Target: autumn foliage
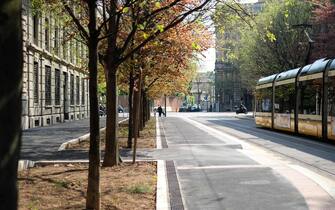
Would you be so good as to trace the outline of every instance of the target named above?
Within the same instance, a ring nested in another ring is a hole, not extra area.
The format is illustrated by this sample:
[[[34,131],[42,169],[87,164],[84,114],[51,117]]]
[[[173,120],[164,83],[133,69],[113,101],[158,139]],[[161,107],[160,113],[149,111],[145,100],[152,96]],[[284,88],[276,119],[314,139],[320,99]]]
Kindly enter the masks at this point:
[[[313,25],[314,39],[315,43],[313,45],[312,52],[311,50],[312,56],[312,61],[322,57],[335,57],[335,4],[330,0],[313,0],[312,2],[314,6],[314,11],[312,21]]]
[[[207,49],[212,46],[213,42],[211,34],[205,26],[199,23],[196,22],[188,24],[181,24],[161,35],[147,45],[140,51],[140,55],[135,56],[134,60],[130,60],[123,65],[119,78],[120,78],[120,87],[125,91],[128,84],[128,79],[129,71],[132,66],[135,67],[135,72],[139,68],[143,68],[143,74],[144,82],[143,86],[146,91],[148,91],[150,98],[156,98],[165,94],[169,95],[173,95],[177,93],[187,93],[189,84],[194,76],[194,70],[189,66],[196,58],[196,54]]]

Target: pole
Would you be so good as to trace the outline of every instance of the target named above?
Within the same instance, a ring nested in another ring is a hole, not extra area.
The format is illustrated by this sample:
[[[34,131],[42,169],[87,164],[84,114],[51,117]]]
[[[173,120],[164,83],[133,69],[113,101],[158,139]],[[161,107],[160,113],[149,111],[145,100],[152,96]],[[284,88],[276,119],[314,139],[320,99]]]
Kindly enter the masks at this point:
[[[167,97],[165,93],[164,98],[164,103],[165,109],[165,113],[164,114],[166,118],[167,115],[167,110],[166,103]]]

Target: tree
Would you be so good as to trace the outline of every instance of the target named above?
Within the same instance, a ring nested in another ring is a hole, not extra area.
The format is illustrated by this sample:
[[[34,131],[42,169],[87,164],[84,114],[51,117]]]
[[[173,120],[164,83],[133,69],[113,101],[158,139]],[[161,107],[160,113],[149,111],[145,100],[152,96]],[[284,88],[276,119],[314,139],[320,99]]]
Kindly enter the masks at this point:
[[[313,27],[312,34],[314,34],[313,40],[315,41],[312,48],[311,53],[311,61],[324,57],[335,57],[335,23],[334,25],[335,17],[335,6],[334,2],[330,0],[326,0],[318,1],[313,0],[311,1],[314,6],[312,20]]]
[[[130,1],[132,0],[118,1],[115,0],[108,3],[102,3],[102,17],[104,23],[102,27],[105,31],[108,44],[104,55],[102,55],[105,65],[105,73],[107,80],[107,113],[106,136],[106,145],[103,166],[112,166],[117,165],[119,161],[117,131],[117,73],[120,65],[136,53],[140,51],[144,46],[160,35],[173,28],[187,19],[187,21],[194,21],[198,16],[193,13],[201,12],[202,9],[209,4],[210,0],[195,0],[191,1],[183,0],[171,0],[163,2],[153,0],[149,1]]]
[[[189,63],[195,59],[195,55],[211,46],[212,42],[211,36],[207,28],[199,22],[193,22],[195,23],[181,24],[170,30],[162,36],[157,37],[153,42],[149,43],[141,49],[140,53],[136,53],[133,58],[124,63],[120,66],[119,79],[122,88],[129,85],[129,93],[133,92],[133,84],[137,77],[137,71],[139,68],[143,69],[143,80],[141,90],[141,100],[143,105],[141,108],[140,123],[141,121],[143,126],[149,118],[148,106],[150,97],[149,92],[152,87],[157,83],[169,82],[173,81],[180,92],[187,92],[187,88],[182,90],[181,86],[185,85],[187,87],[188,82],[184,84],[186,80],[180,80],[190,68],[188,67]],[[132,144],[131,140],[133,136],[131,131],[134,130],[131,122],[129,125],[128,147],[131,148]],[[132,107],[132,98],[130,93],[129,95],[130,103],[129,101],[130,110]],[[166,80],[174,76],[175,80],[167,81]],[[160,90],[160,92],[164,91],[164,84]],[[131,120],[133,113],[129,112],[130,118]],[[133,72],[128,70],[133,68]],[[176,92],[170,91],[174,94]]]
[[[233,44],[232,50],[230,54],[233,64],[239,66],[241,75],[242,83],[252,90],[256,82],[260,77],[265,76],[304,65],[307,52],[308,44],[304,31],[294,28],[294,25],[307,23],[310,17],[311,6],[308,2],[296,0],[288,0],[280,1],[270,0],[265,3],[262,11],[255,15],[249,14],[247,9],[241,10],[241,6],[234,6],[239,9],[233,9],[233,14],[222,12],[226,15],[230,15],[227,25],[231,27],[237,22],[242,25],[241,29],[237,32],[238,39],[233,43],[227,43],[228,46]],[[235,11],[242,11],[237,16]],[[227,9],[232,8],[230,5]],[[218,30],[222,29],[220,26]]]
[[[21,100],[23,56],[22,47],[21,7],[21,1],[17,0],[2,0],[0,3],[0,64],[1,71],[0,84],[0,136],[1,141],[0,154],[0,209],[5,209],[12,210],[17,209],[17,205],[18,195],[16,186],[19,154],[21,142],[21,111],[22,109]]]
[[[91,209],[100,210],[100,139],[98,103],[97,91],[98,91],[97,79],[98,69],[98,47],[100,31],[97,25],[98,20],[97,17],[97,0],[84,1],[78,0],[76,8],[71,7],[68,1],[62,0],[60,5],[56,3],[57,7],[61,6],[69,16],[73,26],[84,41],[88,47],[88,69],[89,73],[90,115],[90,137],[89,158],[88,181],[86,201],[86,209]],[[88,15],[86,16],[82,16],[79,11],[80,11]]]

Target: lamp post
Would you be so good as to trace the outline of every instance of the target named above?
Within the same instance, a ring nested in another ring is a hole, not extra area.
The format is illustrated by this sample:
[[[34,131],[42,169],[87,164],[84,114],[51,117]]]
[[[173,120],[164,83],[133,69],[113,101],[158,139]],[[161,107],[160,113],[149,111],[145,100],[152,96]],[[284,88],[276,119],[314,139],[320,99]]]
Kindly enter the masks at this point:
[[[220,105],[221,103],[221,97],[220,99],[221,96],[219,92],[218,97],[218,104],[217,102],[218,108],[217,109],[219,113],[221,109]]]
[[[312,46],[315,41],[311,39],[311,38],[308,32],[307,33],[307,28],[312,28],[312,25],[311,24],[303,23],[304,24],[300,24],[292,25],[293,28],[302,28],[304,33],[306,36],[308,40],[308,49],[305,61],[305,65],[307,65],[309,63],[310,59],[311,51],[313,46]]]

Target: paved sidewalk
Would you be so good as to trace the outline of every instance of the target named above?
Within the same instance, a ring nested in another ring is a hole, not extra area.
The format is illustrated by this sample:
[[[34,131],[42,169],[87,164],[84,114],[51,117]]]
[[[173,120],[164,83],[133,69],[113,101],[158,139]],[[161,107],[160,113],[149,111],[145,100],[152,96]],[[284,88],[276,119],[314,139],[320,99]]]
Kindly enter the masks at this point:
[[[89,119],[82,119],[84,120],[79,120],[62,123],[46,127],[41,127],[24,130],[22,134],[21,160],[30,160],[34,161],[41,160],[55,160],[78,159],[88,159],[87,152],[79,151],[73,151],[69,152],[65,151],[58,152],[58,149],[61,144],[72,139],[77,138],[85,134],[89,133]],[[105,127],[106,122],[106,118],[102,117],[100,120],[100,128]]]
[[[332,209],[335,205],[334,201],[320,186],[303,175],[280,162],[272,162],[271,157],[258,152],[244,148],[231,138],[223,133],[215,132],[208,127],[199,125],[194,121],[185,118],[169,117],[160,119],[161,133],[167,148],[159,150],[145,152],[148,157],[166,160],[170,202],[171,209],[188,209],[192,210],[213,209],[228,209],[232,210],[247,209],[287,209]]]

